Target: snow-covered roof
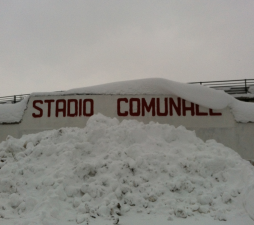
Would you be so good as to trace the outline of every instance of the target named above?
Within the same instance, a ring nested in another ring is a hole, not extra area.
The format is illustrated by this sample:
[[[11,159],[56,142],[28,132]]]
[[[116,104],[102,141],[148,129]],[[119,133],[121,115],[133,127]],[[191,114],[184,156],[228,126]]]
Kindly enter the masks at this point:
[[[254,122],[254,104],[242,102],[229,95],[223,91],[215,90],[201,85],[181,83],[159,78],[150,78],[148,79],[144,79],[124,81],[105,84],[87,87],[73,89],[61,92],[48,92],[32,93],[31,96],[48,96],[71,95],[91,94],[112,95],[142,95],[140,94],[149,95],[173,95],[178,96],[186,100],[208,108],[217,109],[223,109],[227,107],[230,107],[237,122]],[[0,122],[16,122],[21,120],[24,112],[21,111],[26,108],[27,100],[26,99],[20,103],[12,105],[0,105]],[[13,113],[15,111],[18,113]]]
[[[222,109],[228,106],[229,104],[234,98],[222,91],[219,91],[199,85],[195,84],[190,84],[182,83],[160,78],[150,78],[144,79],[132,80],[117,82],[110,83],[87,87],[72,89],[67,91],[59,92],[49,92],[33,93],[32,96],[51,95],[62,95],[85,94],[117,95],[175,95],[184,99],[206,107],[216,109]]]

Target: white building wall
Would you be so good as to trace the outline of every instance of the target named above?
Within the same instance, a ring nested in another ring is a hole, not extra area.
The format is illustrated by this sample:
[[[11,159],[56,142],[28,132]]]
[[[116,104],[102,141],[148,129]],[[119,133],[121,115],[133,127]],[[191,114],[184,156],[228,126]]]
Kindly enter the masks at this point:
[[[177,96],[155,95],[69,95],[65,96],[34,96],[30,97],[27,108],[20,123],[16,124],[0,124],[0,141],[5,140],[8,135],[18,138],[25,134],[35,133],[46,130],[57,129],[63,127],[84,127],[87,121],[92,114],[101,113],[109,117],[115,117],[121,121],[124,119],[135,119],[147,123],[151,121],[178,126],[182,125],[189,129],[196,130],[197,136],[205,140],[210,139],[214,139],[235,150],[245,159],[254,159],[254,141],[253,137],[254,131],[254,123],[245,124],[236,122],[229,108],[217,111],[202,107],[179,98]]]

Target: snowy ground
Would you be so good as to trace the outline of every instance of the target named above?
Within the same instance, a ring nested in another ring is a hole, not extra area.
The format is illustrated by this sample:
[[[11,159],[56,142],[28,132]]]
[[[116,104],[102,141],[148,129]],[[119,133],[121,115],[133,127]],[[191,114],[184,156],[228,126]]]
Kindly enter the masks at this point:
[[[201,215],[193,217],[186,219],[179,218],[175,218],[172,220],[168,220],[168,217],[164,215],[145,215],[134,213],[129,213],[131,214],[121,217],[118,224],[121,225],[253,225],[254,223],[248,216],[244,215],[237,215],[229,220],[227,221],[218,221],[213,219],[213,218]],[[19,225],[19,224],[26,225],[33,225],[37,224],[46,225],[75,225],[77,222],[67,222],[63,221],[53,222],[39,222],[38,220],[34,219],[35,222],[28,222],[28,220],[18,219],[11,220],[0,220],[1,224],[6,225],[14,225],[12,224]],[[81,223],[83,224],[96,225],[114,225],[114,221],[103,218],[98,218],[94,219],[89,217],[88,222]]]
[[[23,136],[20,140],[10,137],[0,145],[0,225],[49,225],[92,224],[96,225],[117,224],[127,225],[132,224],[161,224],[196,224],[238,224],[252,225],[254,216],[254,170],[250,163],[244,160],[234,151],[212,140],[205,142],[195,136],[195,132],[187,130],[183,127],[176,128],[171,125],[151,123],[146,125],[133,120],[120,122],[99,114],[90,118],[85,129],[73,128],[66,128]]]

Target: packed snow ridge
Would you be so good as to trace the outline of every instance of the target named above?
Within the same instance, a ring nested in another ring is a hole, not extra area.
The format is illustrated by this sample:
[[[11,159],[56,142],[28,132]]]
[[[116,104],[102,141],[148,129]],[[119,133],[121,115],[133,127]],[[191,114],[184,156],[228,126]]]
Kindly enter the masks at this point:
[[[233,216],[249,215],[254,218],[253,198],[254,188],[254,171],[250,163],[244,160],[234,151],[212,140],[204,142],[195,136],[195,132],[187,130],[183,127],[177,127],[152,122],[146,125],[134,120],[125,120],[120,123],[116,118],[112,119],[99,114],[89,118],[85,129],[73,128],[62,128],[58,130],[46,131],[36,134],[25,135],[20,140],[9,136],[0,146],[0,223],[5,224],[18,220],[20,224],[76,224],[86,224],[98,218],[110,220],[117,224],[121,218],[131,213],[162,215],[166,215],[170,221],[177,217],[184,218],[205,215],[209,215],[216,220],[224,221]]]
[[[172,95],[180,97],[188,101],[198,104],[207,108],[216,109],[223,109],[227,107],[231,108],[231,109],[236,121],[245,123],[250,122],[254,122],[254,104],[250,103],[242,102],[229,95],[223,91],[215,90],[201,85],[181,83],[160,78],[152,78],[148,79],[145,79],[117,82],[88,87],[81,88],[60,92],[50,92],[32,93],[31,96],[50,96],[73,95],[90,94],[99,95],[97,94],[106,95]],[[27,106],[27,99],[24,99],[21,103],[12,105],[8,104],[0,105],[0,123],[21,122],[24,111]]]
[[[20,122],[24,114],[26,107],[27,109],[27,105],[29,98],[30,97],[25,97],[22,101],[15,104],[9,104],[11,103],[4,104],[0,104],[0,123],[16,123]]]

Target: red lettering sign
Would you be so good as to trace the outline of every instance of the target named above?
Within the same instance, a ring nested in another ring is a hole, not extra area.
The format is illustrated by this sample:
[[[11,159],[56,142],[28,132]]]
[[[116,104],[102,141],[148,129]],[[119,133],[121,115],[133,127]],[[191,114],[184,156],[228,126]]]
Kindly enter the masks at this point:
[[[178,104],[176,105],[173,99],[174,98],[170,98],[169,100],[170,110],[169,108],[170,114],[170,116],[173,116],[173,106],[178,116],[181,116],[181,98],[177,98],[177,100]]]
[[[122,113],[120,109],[121,107],[121,102],[123,102],[128,103],[128,99],[126,98],[121,98],[117,99],[117,115],[120,116],[128,116],[128,112],[127,111],[123,112]]]
[[[35,118],[38,118],[43,116],[43,110],[35,104],[39,103],[42,104],[43,104],[43,101],[41,100],[36,100],[34,101],[33,102],[33,108],[34,108],[39,111],[39,114],[32,113],[34,114],[31,115]]]
[[[76,117],[78,114],[78,100],[76,99],[68,99],[67,108],[67,116],[70,117]],[[73,103],[72,106],[74,103],[74,112],[71,112],[71,103]]]
[[[92,99],[86,99],[84,100],[83,101],[83,115],[86,116],[90,117],[91,116],[94,114],[94,103]],[[90,103],[90,112],[87,112],[87,103]]]
[[[142,116],[145,116],[145,112],[149,112],[152,111],[152,116],[155,116],[155,98],[152,98],[149,105],[147,105],[147,103],[145,99],[146,98],[142,98]]]
[[[61,99],[56,100],[51,99],[47,99],[43,101],[41,100],[34,100],[33,103],[33,108],[39,112],[37,113],[32,113],[33,118],[39,118],[43,116],[43,109],[47,111],[47,117],[52,117],[50,116],[55,115],[55,117],[61,117],[59,116],[66,117],[71,117],[84,116],[89,117],[93,115],[94,113],[94,103],[93,99],[83,99],[85,100],[79,99],[80,100],[74,99],[67,99],[69,100]],[[52,107],[54,111],[56,112],[52,112]],[[37,105],[40,104],[40,107]]]
[[[164,112],[163,114],[160,110],[161,106],[160,108],[160,98],[157,98],[157,106],[156,104],[157,108],[156,107],[157,111],[157,115],[160,116],[167,116],[168,114],[168,99],[166,98],[164,98]]]
[[[178,97],[176,102],[173,98],[164,98],[164,104],[161,104],[161,98],[151,98],[150,103],[144,98],[138,99],[140,98],[130,98],[128,101],[128,98],[121,98],[117,99],[117,115],[122,117],[131,116],[140,116],[140,111],[142,116],[148,115],[149,112],[153,116],[171,116],[175,115],[180,116],[187,116],[188,111],[191,116],[221,116],[223,113],[215,112],[211,109],[207,112],[201,112],[199,107],[200,106],[191,102],[187,103],[185,100]],[[128,109],[123,111],[122,108]]]
[[[204,112],[200,112],[199,109],[199,105],[195,105],[196,111],[196,115],[199,116],[208,116],[208,113]]]
[[[213,112],[213,109],[209,109],[210,116],[221,116],[223,114],[221,113],[217,113]]]
[[[140,99],[138,98],[131,98],[130,101],[130,115],[133,116],[139,116],[140,114]],[[134,105],[135,101],[137,106],[136,109],[136,113],[134,110]]]
[[[48,104],[48,114],[47,114],[49,118],[51,115],[51,103],[52,103],[56,100],[44,100],[44,102]]]
[[[184,100],[182,100],[182,106],[183,112],[183,116],[186,116],[186,111],[191,111],[191,115],[194,116],[195,115],[194,104],[195,103],[191,103],[191,106],[189,107],[186,106],[186,101]]]
[[[200,106],[191,102],[186,102],[185,100],[178,97],[176,100],[171,97],[170,98],[164,97],[166,98],[151,98],[149,100],[145,98],[117,98],[117,115],[121,117],[134,116],[141,116],[143,117],[148,115],[151,116],[188,116],[186,115],[195,116],[222,116],[222,112],[215,112],[211,109],[204,109],[200,112]],[[39,118],[43,116],[45,110],[47,117],[55,116],[56,118],[61,117],[83,117],[81,116],[89,117],[94,114],[94,99],[75,99],[60,99],[56,100],[52,99],[40,100],[34,100],[32,105],[36,111],[31,115],[35,118]]]
[[[64,99],[60,99],[56,101],[56,104],[55,115],[57,118],[59,114],[61,111],[64,118],[66,115],[66,100]],[[60,109],[60,103],[62,103],[61,106],[62,106]]]

